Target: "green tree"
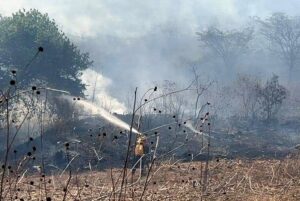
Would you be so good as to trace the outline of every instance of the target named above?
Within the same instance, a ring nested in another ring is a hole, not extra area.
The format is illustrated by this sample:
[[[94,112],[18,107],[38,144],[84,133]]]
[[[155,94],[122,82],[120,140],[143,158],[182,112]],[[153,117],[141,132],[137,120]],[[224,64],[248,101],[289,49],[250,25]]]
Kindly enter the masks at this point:
[[[83,95],[85,85],[81,82],[80,77],[82,71],[88,68],[92,63],[88,53],[82,53],[58,27],[54,20],[51,20],[47,14],[42,14],[37,10],[33,9],[28,11],[22,10],[15,13],[10,17],[0,17],[0,86],[5,86],[9,81],[9,74],[12,69],[17,70],[17,82],[21,88],[30,85],[45,85],[56,88],[67,90],[76,95]],[[37,47],[44,47],[39,49],[39,52]]]
[[[284,100],[287,98],[288,90],[283,86],[279,84],[278,75],[274,75],[266,82],[265,86],[260,89],[258,89],[258,95],[261,108],[261,112],[262,116],[266,121],[270,121],[276,119],[276,115],[277,115],[279,110],[282,105]]]

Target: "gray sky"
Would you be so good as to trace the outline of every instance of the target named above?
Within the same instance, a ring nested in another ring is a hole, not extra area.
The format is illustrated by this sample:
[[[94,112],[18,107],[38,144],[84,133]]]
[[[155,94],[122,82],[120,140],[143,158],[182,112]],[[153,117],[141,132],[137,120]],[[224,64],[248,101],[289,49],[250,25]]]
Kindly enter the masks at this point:
[[[114,104],[119,104],[118,108],[124,108],[124,104],[116,102],[126,102],[126,94],[136,86],[144,89],[154,83],[168,79],[176,81],[183,85],[189,81],[189,66],[201,56],[195,33],[211,24],[228,28],[233,28],[247,22],[250,16],[256,16],[265,17],[274,12],[285,12],[291,15],[297,15],[300,9],[300,0],[155,0],[56,0],[0,0],[0,13],[5,16],[10,15],[18,10],[23,8],[27,9],[34,8],[49,14],[50,18],[55,19],[60,28],[75,41],[84,51],[89,51],[95,62],[94,70],[103,73],[104,77],[100,76],[99,95],[118,98],[109,98]]]
[[[103,34],[123,36],[135,36],[143,34],[149,31],[155,26],[172,21],[181,24],[196,30],[197,27],[210,23],[231,24],[235,24],[253,15],[266,16],[273,12],[286,12],[292,15],[297,14],[300,9],[300,0],[155,0],[84,0],[0,0],[0,12],[4,15],[9,15],[19,9],[23,8],[27,9],[32,8],[36,8],[43,12],[46,12],[60,24],[62,29],[68,33],[83,36],[97,36],[97,34]]]

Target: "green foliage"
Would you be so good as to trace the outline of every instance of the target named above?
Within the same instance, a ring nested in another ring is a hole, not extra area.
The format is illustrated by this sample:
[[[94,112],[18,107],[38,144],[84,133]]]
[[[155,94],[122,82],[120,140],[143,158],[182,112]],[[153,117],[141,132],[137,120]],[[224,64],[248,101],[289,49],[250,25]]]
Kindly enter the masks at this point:
[[[0,85],[5,86],[8,82],[9,76],[9,72],[12,68],[17,70],[18,82],[21,87],[27,86],[31,84],[42,84],[53,87],[70,91],[73,95],[83,95],[84,85],[79,78],[82,71],[92,64],[90,59],[88,53],[81,53],[80,51],[58,27],[54,20],[51,20],[47,14],[43,14],[34,9],[29,11],[21,10],[9,17],[4,17],[0,18]],[[44,50],[38,56],[29,66],[25,68],[26,64],[31,61],[33,57],[37,52],[40,45]]]

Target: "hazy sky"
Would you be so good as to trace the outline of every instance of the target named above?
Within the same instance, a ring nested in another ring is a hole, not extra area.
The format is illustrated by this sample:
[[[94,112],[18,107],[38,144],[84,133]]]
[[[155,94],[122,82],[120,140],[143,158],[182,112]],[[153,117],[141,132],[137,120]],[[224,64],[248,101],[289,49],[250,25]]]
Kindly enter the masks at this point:
[[[126,94],[136,86],[141,87],[148,86],[155,82],[160,82],[167,79],[173,80],[183,84],[189,80],[189,62],[194,62],[200,57],[199,48],[195,32],[200,30],[211,24],[223,27],[229,27],[233,28],[247,22],[250,16],[256,16],[265,17],[274,12],[285,12],[291,15],[297,15],[300,9],[300,0],[155,0],[57,0],[0,0],[0,14],[6,16],[10,15],[18,10],[23,8],[27,9],[34,8],[49,14],[50,18],[55,19],[61,29],[65,32],[85,51],[89,51],[95,62],[94,69],[102,73],[99,94],[103,96],[114,97],[124,103],[126,99]],[[124,106],[115,99],[109,98],[114,105],[121,111]]]
[[[286,12],[293,15],[298,13],[300,9],[300,0],[155,0],[84,0],[86,1],[78,0],[0,0],[0,12],[4,15],[9,15],[19,9],[23,8],[27,9],[32,8],[36,8],[41,11],[46,12],[59,23],[65,32],[83,36],[95,36],[98,34],[105,34],[123,36],[134,36],[142,34],[151,30],[155,26],[169,22],[175,22],[196,29],[200,25],[204,25],[213,22],[223,24],[234,24],[246,19],[250,16],[258,15],[265,16],[273,12]]]

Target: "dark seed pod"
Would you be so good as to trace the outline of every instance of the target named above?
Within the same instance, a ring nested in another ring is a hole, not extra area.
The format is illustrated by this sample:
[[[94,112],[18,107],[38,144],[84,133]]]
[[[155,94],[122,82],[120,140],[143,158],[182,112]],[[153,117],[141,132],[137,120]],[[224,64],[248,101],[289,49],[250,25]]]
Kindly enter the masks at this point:
[[[32,86],[32,90],[34,91],[38,88],[36,86]]]
[[[16,81],[15,80],[11,80],[10,82],[10,86],[11,84],[12,86],[16,84]]]
[[[38,51],[41,52],[45,51],[44,50],[43,47],[39,46],[41,47],[38,47]]]

